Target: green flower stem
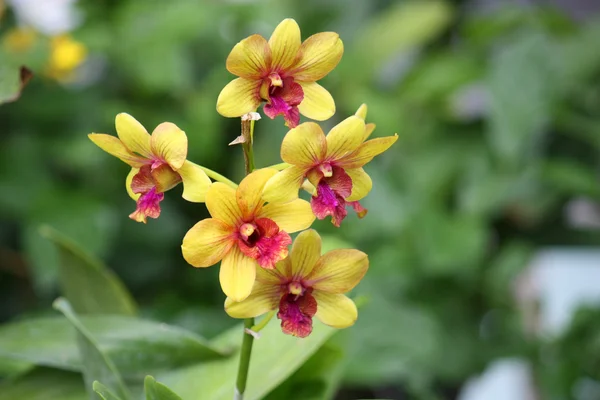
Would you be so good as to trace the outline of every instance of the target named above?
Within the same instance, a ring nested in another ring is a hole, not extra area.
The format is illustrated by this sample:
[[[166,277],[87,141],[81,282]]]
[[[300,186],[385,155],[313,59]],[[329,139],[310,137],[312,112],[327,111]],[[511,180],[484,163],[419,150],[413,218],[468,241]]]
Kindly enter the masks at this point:
[[[272,165],[266,168],[268,168],[275,169],[280,171],[285,169],[291,166],[290,165],[290,164],[283,162],[285,163],[281,163],[273,165]]]
[[[243,400],[243,398],[246,387],[254,336],[246,332],[246,329],[251,330],[254,325],[254,318],[249,318],[244,320],[244,327],[242,343],[240,354],[240,358],[234,396],[234,400]],[[248,176],[254,169],[253,138],[254,124],[255,120],[244,120],[242,117],[242,135],[245,140],[242,145],[245,161],[245,172]]]
[[[257,324],[252,327],[251,329],[252,331],[257,333],[261,331],[270,321],[272,319],[276,312],[276,310],[273,310],[266,314],[264,318]]]
[[[240,353],[240,358],[234,400],[242,400],[246,387],[247,379],[249,368],[250,360],[254,338],[251,334],[245,332],[246,329],[252,329],[254,322],[254,318],[249,318],[244,320],[244,329],[242,345]]]
[[[204,171],[207,175],[209,177],[216,181],[221,182],[230,186],[234,189],[238,187],[238,185],[224,176],[210,169],[192,162],[191,163],[197,166]]]

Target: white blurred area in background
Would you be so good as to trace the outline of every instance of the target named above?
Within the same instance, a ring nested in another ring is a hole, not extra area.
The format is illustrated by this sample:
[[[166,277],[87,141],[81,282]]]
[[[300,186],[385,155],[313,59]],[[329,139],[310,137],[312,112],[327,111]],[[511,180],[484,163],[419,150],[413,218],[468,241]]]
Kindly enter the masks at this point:
[[[516,294],[523,309],[526,329],[532,334],[544,337],[555,337],[568,327],[577,308],[584,305],[600,304],[600,249],[574,248],[548,248],[538,252],[531,262],[529,267],[517,286]],[[470,379],[462,390],[459,400],[538,400],[531,385],[531,375],[529,366],[525,361],[517,359],[504,359],[492,363],[482,375]],[[574,398],[591,398],[583,393],[588,393],[592,383],[582,379],[580,387],[575,389]],[[531,310],[537,310],[534,314]]]
[[[77,0],[6,0],[7,4],[12,8],[20,24],[32,27],[36,30],[46,35],[51,36],[57,35],[72,31],[82,23],[82,16],[76,7]]]

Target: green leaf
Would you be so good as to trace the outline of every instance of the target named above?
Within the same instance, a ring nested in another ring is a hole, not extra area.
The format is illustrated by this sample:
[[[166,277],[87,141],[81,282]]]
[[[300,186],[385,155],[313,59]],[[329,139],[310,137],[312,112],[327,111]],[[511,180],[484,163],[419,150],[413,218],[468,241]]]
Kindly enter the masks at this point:
[[[100,349],[110,357],[124,376],[142,378],[148,374],[180,367],[194,363],[223,357],[227,354],[210,345],[205,339],[181,328],[125,316],[82,316],[80,320],[83,325],[96,339]],[[82,367],[75,341],[75,331],[63,317],[51,317],[26,320],[0,326],[0,356],[32,362],[41,365],[81,372]]]
[[[489,139],[491,147],[506,164],[514,167],[530,162],[536,150],[538,138],[550,121],[551,109],[557,98],[557,87],[547,83],[559,81],[559,68],[557,64],[554,49],[548,37],[539,32],[530,31],[518,34],[504,47],[499,49],[493,60],[487,81],[490,104],[490,128]]]
[[[11,378],[19,376],[31,370],[34,367],[31,363],[24,361],[7,358],[0,358],[0,379],[5,378]]]
[[[107,387],[98,381],[94,381],[92,385],[92,387],[95,393],[97,393],[99,397],[103,400],[121,400],[121,398],[112,393]]]
[[[478,266],[486,251],[485,245],[488,239],[487,228],[482,219],[462,214],[448,214],[440,210],[428,209],[421,214],[414,220],[413,233],[414,246],[423,268],[423,272],[435,275],[448,275],[469,273]]]
[[[556,159],[545,162],[543,170],[543,179],[552,187],[566,194],[573,195],[583,195],[595,198],[600,198],[600,182],[594,170],[582,163],[570,160],[563,160]]]
[[[158,382],[151,376],[146,376],[144,383],[145,392],[146,396],[146,400],[181,400],[181,398],[173,392],[166,386]]]
[[[393,7],[387,9],[369,22],[366,29],[357,36],[359,38],[355,48],[360,49],[360,57],[377,66],[382,62],[387,61],[391,56],[423,45],[438,35],[449,25],[453,17],[453,11],[448,2],[440,1],[408,1],[398,3]]]
[[[262,330],[260,339],[254,341],[247,388],[244,400],[257,400],[261,399],[293,373],[325,343],[337,330],[326,326],[315,320],[313,331],[309,337],[302,339],[283,334],[279,325],[273,321]],[[219,400],[230,400],[234,392],[234,384],[238,366],[239,353],[237,351],[231,358],[200,364],[161,375],[160,380],[166,384],[184,400],[198,400],[198,394],[202,392],[202,399]],[[215,344],[231,346],[240,343],[242,338],[242,326],[240,325],[224,333],[215,340]]]
[[[67,300],[60,298],[54,302],[53,307],[62,313],[77,330],[77,344],[81,359],[84,382],[92,400],[96,399],[93,383],[96,379],[100,379],[123,398],[127,400],[131,397],[124,383],[118,370],[112,361],[100,348],[97,341],[81,322],[75,314]]]
[[[0,400],[82,400],[86,398],[86,393],[81,381],[81,374],[46,368],[38,368],[18,379],[5,381],[0,384]]]
[[[296,400],[325,400],[333,398],[335,395],[336,389],[342,377],[344,354],[343,350],[329,341],[322,347],[297,371],[267,396],[264,400],[275,400],[279,399]]]
[[[24,66],[18,68],[4,64],[0,65],[0,104],[16,101],[19,98],[24,87],[33,76],[32,72]]]
[[[60,281],[63,293],[77,313],[94,314],[113,314],[134,315],[136,311],[136,306],[132,297],[118,277],[98,260],[65,235],[48,226],[42,226],[39,233],[49,240],[57,247],[60,259],[59,266]]]

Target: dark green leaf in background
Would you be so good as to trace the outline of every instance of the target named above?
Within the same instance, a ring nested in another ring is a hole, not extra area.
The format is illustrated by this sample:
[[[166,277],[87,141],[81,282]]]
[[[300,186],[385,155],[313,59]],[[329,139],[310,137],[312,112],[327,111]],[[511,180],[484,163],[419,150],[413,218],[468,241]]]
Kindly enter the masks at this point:
[[[81,374],[63,371],[47,368],[38,368],[33,371],[25,375],[14,380],[8,380],[0,383],[0,400],[82,400],[86,399],[86,393],[81,378]]]

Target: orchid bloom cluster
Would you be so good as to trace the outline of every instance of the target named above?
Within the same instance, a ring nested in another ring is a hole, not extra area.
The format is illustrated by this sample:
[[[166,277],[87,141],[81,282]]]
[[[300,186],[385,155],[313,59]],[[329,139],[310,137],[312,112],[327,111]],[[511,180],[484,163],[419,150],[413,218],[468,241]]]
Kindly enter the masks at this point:
[[[304,338],[312,332],[313,317],[334,328],[350,327],[357,319],[357,309],[353,301],[345,295],[357,285],[366,273],[369,264],[367,255],[359,250],[349,249],[333,250],[321,255],[321,237],[311,226],[315,219],[330,217],[334,226],[340,227],[350,208],[361,218],[368,213],[360,202],[372,189],[372,180],[362,167],[395,143],[398,135],[369,139],[376,125],[365,123],[367,107],[363,104],[354,115],[345,119],[325,134],[316,122],[299,123],[300,114],[315,120],[326,120],[335,113],[335,103],[329,92],[316,82],[333,70],[342,57],[343,45],[338,35],[332,32],[318,33],[301,42],[299,27],[293,19],[287,19],[280,23],[268,41],[260,35],[254,35],[241,41],[233,48],[226,62],[227,69],[239,77],[224,87],[217,101],[217,111],[227,117],[240,117],[248,123],[248,113],[253,113],[264,102],[264,114],[273,119],[280,115],[291,129],[284,137],[280,152],[283,163],[277,168],[263,168],[250,171],[238,185],[210,170],[187,160],[187,135],[173,123],[165,122],[157,126],[151,134],[132,116],[123,113],[116,116],[117,137],[93,133],[88,136],[95,144],[132,167],[125,184],[127,191],[137,205],[130,218],[146,224],[147,218],[158,218],[165,193],[183,182],[183,199],[205,203],[211,217],[195,224],[183,238],[182,255],[188,263],[201,269],[220,263],[219,284],[226,296],[225,311],[234,318],[251,318],[275,311],[284,333]],[[307,191],[310,202],[299,197],[302,190]],[[290,235],[299,232],[294,241]]]

